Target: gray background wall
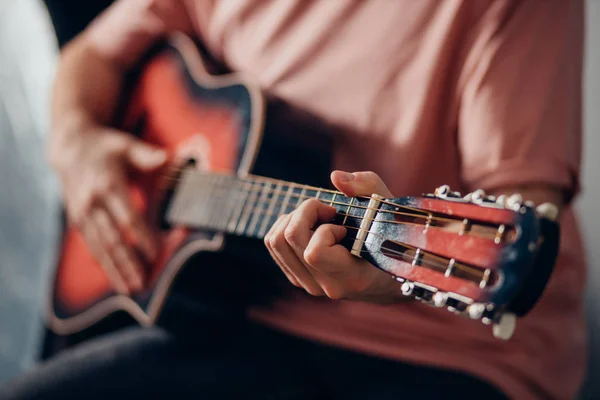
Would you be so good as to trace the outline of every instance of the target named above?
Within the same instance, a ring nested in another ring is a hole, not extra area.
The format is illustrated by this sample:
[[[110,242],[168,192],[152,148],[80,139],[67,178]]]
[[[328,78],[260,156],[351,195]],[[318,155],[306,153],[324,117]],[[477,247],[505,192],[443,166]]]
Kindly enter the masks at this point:
[[[577,205],[587,248],[589,275],[587,291],[588,303],[588,316],[591,332],[591,346],[590,375],[584,394],[586,399],[600,399],[600,380],[596,378],[600,375],[600,208],[600,153],[600,0],[587,0],[587,33],[584,96],[584,126],[585,132],[583,174],[583,194],[580,198]]]
[[[45,162],[45,145],[48,128],[49,91],[54,72],[57,51],[52,29],[42,3],[35,0],[0,0],[0,382],[31,366],[40,349],[42,304],[48,289],[58,234],[57,214],[59,203],[57,186]]]

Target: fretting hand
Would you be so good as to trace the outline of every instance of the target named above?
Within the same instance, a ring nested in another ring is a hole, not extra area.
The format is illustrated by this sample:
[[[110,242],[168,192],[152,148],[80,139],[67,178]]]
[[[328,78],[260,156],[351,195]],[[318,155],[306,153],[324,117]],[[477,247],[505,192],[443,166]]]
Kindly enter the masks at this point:
[[[313,296],[326,296],[332,299],[349,299],[385,303],[394,302],[399,296],[399,285],[391,276],[375,267],[371,264],[352,255],[346,248],[339,244],[346,234],[346,228],[337,225],[326,223],[332,220],[336,213],[335,208],[314,199],[303,201],[299,208],[289,214],[281,216],[266,235],[264,241],[271,255],[292,284],[305,290]],[[378,194],[387,197],[392,197],[387,187],[374,172],[361,172],[349,173],[335,170],[331,176],[334,186],[346,195],[352,197]]]

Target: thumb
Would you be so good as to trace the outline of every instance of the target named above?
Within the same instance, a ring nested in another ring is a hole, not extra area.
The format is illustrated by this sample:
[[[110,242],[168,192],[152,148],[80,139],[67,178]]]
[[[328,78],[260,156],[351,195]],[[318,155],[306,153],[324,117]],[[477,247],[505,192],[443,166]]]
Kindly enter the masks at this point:
[[[147,144],[139,141],[134,141],[129,147],[126,152],[126,158],[129,164],[141,171],[152,171],[163,165],[167,159],[167,155],[165,151],[156,147]]]
[[[349,197],[364,196],[369,196],[373,194],[377,194],[387,198],[394,197],[378,175],[370,171],[349,173],[342,171],[333,171],[331,175],[331,180],[335,187]]]

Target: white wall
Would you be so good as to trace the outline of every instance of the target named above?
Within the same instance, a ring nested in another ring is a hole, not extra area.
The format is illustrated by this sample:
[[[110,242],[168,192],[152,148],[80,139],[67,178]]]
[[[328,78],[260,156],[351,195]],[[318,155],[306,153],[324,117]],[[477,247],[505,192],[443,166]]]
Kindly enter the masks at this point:
[[[36,0],[0,0],[0,364],[0,381],[7,379],[32,365],[40,350],[42,326],[42,305],[50,283],[56,245],[52,242],[58,238],[58,190],[45,162],[45,145],[48,124],[49,91],[53,77],[57,50],[52,29],[43,2]]]

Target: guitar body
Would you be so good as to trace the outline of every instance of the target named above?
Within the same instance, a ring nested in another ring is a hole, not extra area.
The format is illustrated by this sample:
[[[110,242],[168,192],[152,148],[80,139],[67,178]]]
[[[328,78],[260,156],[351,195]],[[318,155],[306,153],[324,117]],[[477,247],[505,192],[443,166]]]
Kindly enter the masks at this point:
[[[163,214],[169,199],[169,188],[177,177],[177,170],[193,160],[197,169],[232,173],[242,177],[252,173],[320,186],[328,186],[329,159],[328,154],[329,127],[317,120],[274,99],[267,100],[251,79],[237,74],[210,75],[208,65],[193,42],[183,35],[175,35],[144,61],[133,83],[132,95],[126,98],[119,126],[149,143],[166,149],[173,161],[167,173],[137,177],[131,180],[131,197],[138,211],[147,216],[151,226],[160,227],[158,259],[150,268],[148,290],[130,297],[116,294],[101,266],[94,258],[77,230],[67,227],[49,310],[49,326],[57,335],[71,334],[88,328],[117,311],[125,311],[143,325],[155,323],[177,278],[185,268],[202,268],[202,258],[196,257],[202,252],[222,252],[226,246],[224,234],[219,233],[164,226]],[[299,150],[305,145],[310,145],[311,160],[304,158]],[[193,267],[188,262],[194,257]]]

